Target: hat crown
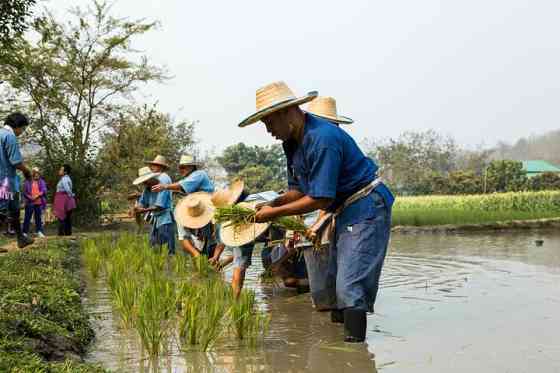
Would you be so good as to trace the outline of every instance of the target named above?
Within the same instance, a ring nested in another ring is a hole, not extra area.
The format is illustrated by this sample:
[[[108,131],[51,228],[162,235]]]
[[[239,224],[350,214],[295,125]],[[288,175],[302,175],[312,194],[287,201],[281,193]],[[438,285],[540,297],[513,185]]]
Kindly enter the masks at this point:
[[[152,173],[152,172],[149,167],[140,167],[138,171],[138,175],[139,177],[147,175]]]
[[[196,163],[195,160],[195,158],[191,155],[181,155],[179,163],[181,165],[191,165]]]
[[[316,99],[310,102],[307,111],[313,114],[326,117],[337,117],[336,99],[330,97],[317,97]]]
[[[258,89],[256,93],[256,106],[257,112],[264,109],[286,101],[292,100],[296,98],[294,94],[288,86],[282,81],[277,81],[279,82],[274,82],[267,85]]]
[[[166,160],[165,156],[161,155],[157,155],[154,160],[153,163],[166,164],[167,164],[167,160]]]
[[[190,216],[194,217],[198,217],[202,215],[205,211],[205,207],[203,203],[197,198],[192,198],[186,202],[187,212]]]

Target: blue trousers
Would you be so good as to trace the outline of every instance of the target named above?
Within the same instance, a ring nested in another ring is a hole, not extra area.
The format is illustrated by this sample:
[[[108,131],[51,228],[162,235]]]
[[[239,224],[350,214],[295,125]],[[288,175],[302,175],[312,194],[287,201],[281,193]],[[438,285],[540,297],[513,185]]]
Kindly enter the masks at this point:
[[[30,229],[31,220],[34,215],[36,228],[36,232],[43,232],[42,215],[42,205],[25,205],[25,211],[23,227],[23,233],[29,233]]]
[[[156,229],[156,225],[152,226],[152,230],[150,236],[150,246],[155,247],[161,248],[163,245],[167,245],[169,255],[175,255],[175,229],[174,231],[175,223],[170,223],[168,224],[164,224],[157,228]]]
[[[373,308],[379,288],[379,281],[389,241],[391,220],[391,209],[386,206],[382,197],[374,191],[372,195],[377,212],[373,218],[368,218],[350,226],[337,227],[330,248],[328,279],[331,285],[327,288],[336,289],[336,294],[338,309],[353,308],[373,312]]]

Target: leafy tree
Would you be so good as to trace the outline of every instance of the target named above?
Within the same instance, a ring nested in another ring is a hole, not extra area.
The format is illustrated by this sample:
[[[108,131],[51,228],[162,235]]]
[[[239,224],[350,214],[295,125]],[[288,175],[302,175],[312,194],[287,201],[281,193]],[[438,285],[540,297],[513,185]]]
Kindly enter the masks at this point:
[[[276,177],[270,169],[262,165],[257,165],[253,166],[249,166],[240,171],[235,177],[242,179],[245,183],[247,193],[253,193],[270,190],[278,191],[286,189],[288,183],[284,183]]]
[[[519,191],[527,189],[528,181],[523,167],[522,162],[509,160],[492,161],[486,171],[485,179],[486,185],[486,192],[500,192]]]
[[[432,193],[448,195],[463,194],[478,194],[483,192],[483,181],[481,176],[476,174],[472,171],[457,170],[452,172],[446,177],[438,175],[434,175],[431,180],[431,187]]]
[[[1,51],[9,51],[15,42],[16,37],[17,38],[27,29],[32,8],[35,4],[37,0],[1,0],[0,5],[0,59],[3,54]]]
[[[537,191],[546,190],[560,190],[560,174],[550,172],[546,172],[535,176],[529,179],[531,190]]]
[[[149,64],[147,58],[142,56],[134,58],[138,53],[132,46],[131,40],[155,28],[156,23],[117,18],[111,15],[107,3],[97,0],[86,11],[76,8],[72,10],[73,20],[67,23],[60,23],[51,13],[35,23],[33,29],[37,35],[33,40],[22,40],[15,51],[8,56],[0,66],[0,74],[23,101],[30,101],[26,112],[33,113],[33,124],[30,132],[31,140],[40,146],[40,155],[45,170],[55,171],[62,163],[70,163],[77,172],[74,178],[75,188],[80,201],[79,213],[88,216],[99,213],[98,193],[101,185],[95,181],[99,179],[96,157],[101,135],[111,129],[110,124],[119,117],[119,113],[137,90],[140,83],[165,80],[165,74],[162,69]]]
[[[266,146],[248,146],[243,143],[238,144],[230,146],[223,151],[222,156],[216,158],[220,164],[226,171],[230,179],[237,178],[243,178],[246,184],[247,189],[253,192],[267,190],[278,190],[287,188],[287,178],[286,161],[281,144]],[[260,176],[264,180],[257,180]]]
[[[144,105],[140,107],[130,107],[124,112],[120,114],[118,119],[111,123],[110,131],[105,134],[102,139],[103,144],[97,156],[97,163],[102,166],[100,170],[100,177],[111,197],[123,200],[122,195],[128,192],[132,188],[131,181],[137,177],[137,170],[144,165],[144,161],[152,159],[159,154],[164,155],[171,166],[177,165],[181,154],[186,153],[192,153],[195,145],[194,136],[194,124],[186,121],[175,122],[169,115],[159,112],[155,106]],[[172,167],[169,171],[173,177],[176,168]]]
[[[402,194],[425,194],[431,192],[430,178],[434,175],[446,175],[455,168],[455,159],[458,151],[457,146],[452,138],[439,135],[433,130],[422,132],[406,132],[396,139],[390,139],[383,143],[377,144],[368,154],[376,159],[382,168],[382,175],[395,191]]]

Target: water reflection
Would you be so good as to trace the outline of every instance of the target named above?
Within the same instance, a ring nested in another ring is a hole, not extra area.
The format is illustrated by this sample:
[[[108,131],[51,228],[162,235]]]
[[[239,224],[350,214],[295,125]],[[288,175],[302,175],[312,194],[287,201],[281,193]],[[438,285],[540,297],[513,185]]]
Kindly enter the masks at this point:
[[[368,344],[356,346],[342,343],[343,326],[331,324],[329,314],[313,312],[307,295],[298,296],[290,290],[260,282],[258,275],[261,271],[259,253],[255,252],[254,265],[247,275],[247,285],[255,290],[260,304],[272,315],[271,330],[263,345],[255,349],[234,345],[219,345],[210,353],[178,351],[171,342],[169,352],[160,362],[161,371],[170,372],[362,372],[392,371],[397,372],[471,371],[486,372],[560,371],[560,344],[550,325],[560,325],[560,292],[557,284],[560,279],[560,234],[555,232],[524,232],[504,234],[453,235],[394,235],[382,280],[382,288],[376,313],[368,318]],[[121,331],[111,308],[108,291],[102,281],[88,284],[86,304],[96,321],[97,339],[88,360],[101,362],[108,368],[126,372],[147,371],[148,364],[143,358],[135,335]],[[544,246],[537,247],[534,242],[544,238]]]

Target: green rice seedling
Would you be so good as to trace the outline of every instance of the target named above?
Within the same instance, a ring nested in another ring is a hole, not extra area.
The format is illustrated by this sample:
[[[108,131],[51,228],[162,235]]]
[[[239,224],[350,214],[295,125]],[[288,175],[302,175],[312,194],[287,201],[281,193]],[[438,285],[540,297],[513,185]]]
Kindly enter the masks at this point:
[[[227,315],[229,304],[232,298],[230,287],[218,278],[196,283],[196,285],[190,286],[182,291],[183,296],[181,310],[179,317],[179,333],[180,339],[184,346],[189,346],[198,345],[202,351],[206,351],[210,349],[227,328]]]
[[[206,278],[210,276],[211,275],[216,274],[216,270],[214,268],[209,262],[207,257],[203,255],[200,255],[196,257],[192,257],[192,266],[194,270],[199,277]]]
[[[138,301],[138,310],[135,324],[135,328],[140,338],[141,342],[151,359],[155,360],[159,356],[171,333],[172,322],[176,307],[175,302],[176,301],[175,288],[173,282],[161,276],[152,275],[147,281],[145,286],[140,294]]]
[[[137,311],[137,306],[138,298],[141,292],[140,285],[137,279],[131,276],[123,276],[115,287],[112,300],[120,316],[123,326],[127,329],[133,327]]]
[[[263,312],[258,310],[256,302],[255,293],[249,290],[244,290],[237,301],[232,304],[231,311],[231,320],[235,331],[236,337],[240,340],[245,340],[248,344],[253,346],[257,344],[259,338],[264,336],[268,331],[268,327],[270,319],[268,315]]]
[[[83,256],[86,268],[87,268],[94,279],[97,279],[100,271],[102,267],[102,256],[99,249],[93,240],[86,240],[83,245]]]
[[[256,301],[254,292],[246,289],[244,289],[237,300],[232,303],[230,310],[230,315],[231,321],[236,337],[240,340],[244,339],[249,331],[252,329],[251,324]]]
[[[178,253],[172,258],[171,267],[173,273],[180,279],[190,275],[190,270],[191,262],[190,257]]]

